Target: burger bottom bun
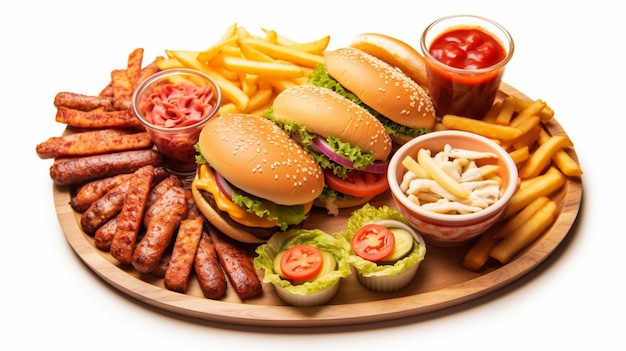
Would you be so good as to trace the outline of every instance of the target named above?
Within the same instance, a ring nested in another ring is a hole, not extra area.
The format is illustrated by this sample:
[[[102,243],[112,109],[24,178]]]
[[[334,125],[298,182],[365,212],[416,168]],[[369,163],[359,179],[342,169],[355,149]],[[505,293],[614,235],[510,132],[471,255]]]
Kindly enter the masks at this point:
[[[191,191],[196,205],[200,211],[211,224],[220,231],[231,238],[240,242],[254,244],[267,242],[266,240],[258,237],[240,228],[235,227],[226,221],[204,198],[200,190],[197,189],[192,182]]]

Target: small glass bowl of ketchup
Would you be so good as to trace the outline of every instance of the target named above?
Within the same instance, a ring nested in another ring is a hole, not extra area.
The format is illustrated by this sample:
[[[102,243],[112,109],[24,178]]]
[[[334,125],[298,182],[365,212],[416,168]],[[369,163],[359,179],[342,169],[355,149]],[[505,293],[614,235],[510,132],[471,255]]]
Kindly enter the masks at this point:
[[[489,19],[471,15],[455,15],[436,20],[425,29],[420,40],[421,49],[425,58],[429,84],[429,92],[439,117],[449,114],[481,119],[492,105],[497,95],[506,65],[511,60],[514,50],[514,42],[508,31],[501,25]]]
[[[149,133],[157,149],[161,154],[164,161],[164,165],[167,170],[185,179],[194,177],[197,167],[195,158],[196,154],[195,145],[198,141],[200,131],[218,111],[221,103],[221,92],[219,86],[211,77],[200,71],[184,68],[177,68],[161,71],[147,78],[133,93],[132,102],[133,112]]]

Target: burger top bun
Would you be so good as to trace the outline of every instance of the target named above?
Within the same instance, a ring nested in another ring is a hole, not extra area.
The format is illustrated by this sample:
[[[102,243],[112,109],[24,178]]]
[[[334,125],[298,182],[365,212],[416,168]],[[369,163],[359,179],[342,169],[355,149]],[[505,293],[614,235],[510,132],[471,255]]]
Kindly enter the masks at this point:
[[[332,91],[328,89],[310,85],[299,85],[284,90],[278,94],[273,103],[273,111],[275,119],[282,121],[293,121],[305,126],[307,130],[323,137],[334,136],[345,142],[349,142],[353,146],[360,147],[363,152],[374,151],[376,160],[386,160],[390,154],[392,149],[391,139],[378,119],[362,107]]]
[[[378,58],[399,69],[425,89],[427,89],[428,81],[426,70],[426,65],[424,57],[411,46],[405,42],[393,37],[387,35],[376,33],[362,33],[353,38],[350,46],[363,51]]]
[[[248,193],[281,205],[297,205],[311,202],[321,194],[324,184],[323,172],[312,157],[306,152],[279,127],[271,121],[263,117],[249,114],[225,114],[213,118],[201,131],[198,142],[201,153],[213,169],[223,176],[230,183]]]
[[[359,97],[364,103],[391,120],[399,124],[414,128],[432,128],[435,123],[435,110],[431,99],[426,91],[408,76],[384,61],[353,47],[345,47],[325,54],[324,64],[327,72],[343,86]]]

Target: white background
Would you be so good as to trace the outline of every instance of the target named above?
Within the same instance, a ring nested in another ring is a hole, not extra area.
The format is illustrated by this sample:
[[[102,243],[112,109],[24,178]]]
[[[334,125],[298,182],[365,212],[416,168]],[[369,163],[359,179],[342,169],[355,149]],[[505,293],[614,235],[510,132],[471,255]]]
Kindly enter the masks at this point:
[[[14,349],[40,349],[46,346],[68,349],[108,350],[277,349],[449,350],[532,349],[624,349],[624,252],[625,248],[623,163],[624,159],[624,31],[616,2],[600,1],[572,2],[524,1],[324,1],[111,1],[101,2],[37,1],[3,2],[0,6],[0,42],[2,145],[2,228],[0,246],[0,317],[3,326],[0,342]],[[54,96],[61,90],[96,95],[108,82],[111,69],[125,67],[127,56],[135,47],[143,47],[147,58],[163,55],[165,49],[202,50],[217,40],[232,22],[255,32],[268,27],[302,42],[331,34],[331,48],[347,45],[353,36],[363,32],[379,32],[395,36],[417,47],[421,29],[437,18],[461,12],[487,16],[506,26],[515,38],[515,56],[508,66],[505,81],[534,99],[543,98],[556,112],[556,117],[573,140],[583,169],[583,200],[578,221],[560,247],[541,266],[513,284],[483,298],[450,309],[406,319],[353,327],[294,329],[233,327],[172,315],[136,302],[101,280],[80,261],[66,241],[56,217],[48,172],[51,161],[38,159],[34,146],[50,137],[62,134],[64,126],[55,122]]]

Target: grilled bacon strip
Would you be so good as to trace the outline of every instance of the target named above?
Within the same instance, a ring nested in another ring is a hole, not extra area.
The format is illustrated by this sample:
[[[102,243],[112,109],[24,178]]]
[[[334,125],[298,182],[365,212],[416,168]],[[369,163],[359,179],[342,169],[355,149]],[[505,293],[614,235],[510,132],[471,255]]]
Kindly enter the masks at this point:
[[[130,264],[132,255],[142,222],[142,220],[154,176],[154,166],[147,165],[134,172],[129,182],[129,187],[125,196],[122,209],[116,218],[116,227],[114,235],[112,239],[109,251],[113,257],[123,264]]]
[[[93,130],[66,135],[58,137],[52,137],[36,146],[36,152],[41,159],[85,156],[115,152],[150,148],[154,145],[148,132],[134,132],[130,130],[107,128],[108,129]]]
[[[164,278],[164,285],[167,289],[183,293],[186,291],[201,235],[203,231],[203,217],[195,217],[182,220],[176,236],[171,257]]]
[[[72,127],[94,129],[116,128],[142,130],[143,126],[135,116],[130,109],[110,111],[100,108],[88,111],[84,111],[61,106],[57,108],[56,118],[57,122],[66,124]]]
[[[50,175],[53,181],[58,185],[65,185],[82,184],[94,180],[108,177],[124,173],[132,173],[144,166],[149,165],[157,167],[164,165],[160,154],[156,150],[150,149],[117,152],[98,155],[56,159],[50,169]]]

